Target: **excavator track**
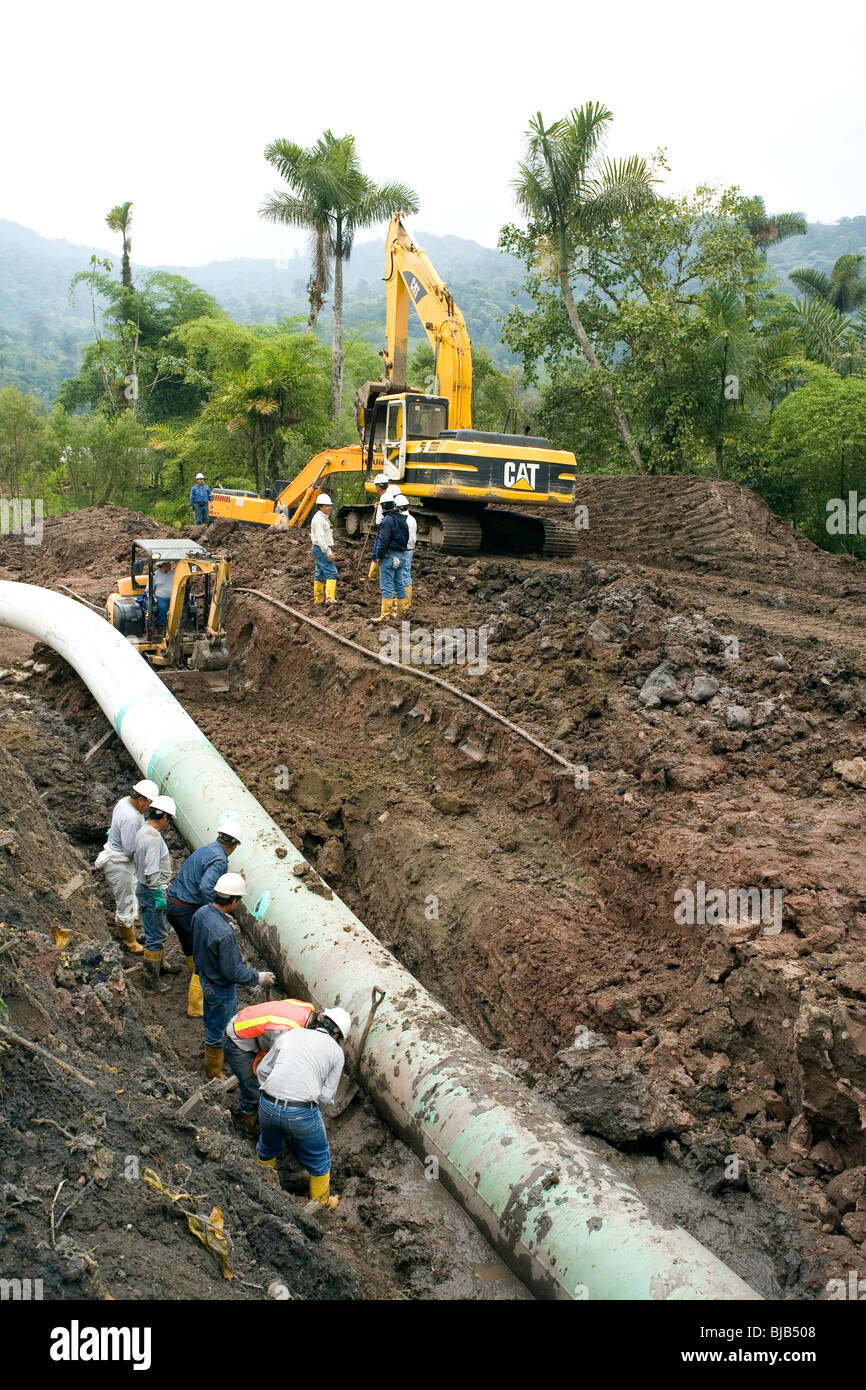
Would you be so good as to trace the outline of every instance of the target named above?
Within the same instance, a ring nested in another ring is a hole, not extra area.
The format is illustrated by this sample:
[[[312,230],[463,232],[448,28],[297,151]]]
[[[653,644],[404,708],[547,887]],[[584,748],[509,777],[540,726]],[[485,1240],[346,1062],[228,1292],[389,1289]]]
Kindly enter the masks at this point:
[[[579,547],[579,541],[577,533],[572,527],[563,522],[551,520],[542,520],[545,532],[544,543],[542,554],[547,555],[568,558],[577,554]]]
[[[424,537],[433,548],[448,554],[473,555],[478,553],[481,548],[482,538],[482,528],[478,518],[470,513],[444,511],[428,514],[425,507],[419,515],[419,538],[424,527]]]

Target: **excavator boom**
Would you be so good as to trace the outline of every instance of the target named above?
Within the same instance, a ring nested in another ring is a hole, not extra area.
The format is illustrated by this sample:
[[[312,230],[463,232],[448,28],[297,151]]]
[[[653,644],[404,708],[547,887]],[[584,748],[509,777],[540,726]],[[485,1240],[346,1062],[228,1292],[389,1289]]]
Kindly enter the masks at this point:
[[[443,281],[438,276],[425,252],[411,240],[398,214],[391,219],[386,246],[386,329],[387,339],[386,374],[391,392],[408,390],[407,365],[409,305],[413,304],[434,350],[434,375],[433,394],[445,396],[449,402],[449,422],[452,429],[471,429],[472,364],[470,339],[464,318]]]

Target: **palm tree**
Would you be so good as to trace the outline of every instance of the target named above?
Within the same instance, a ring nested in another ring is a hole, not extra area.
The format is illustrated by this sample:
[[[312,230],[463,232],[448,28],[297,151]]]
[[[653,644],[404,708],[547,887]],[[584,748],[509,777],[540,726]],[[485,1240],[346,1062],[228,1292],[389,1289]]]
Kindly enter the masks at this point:
[[[808,228],[806,219],[803,214],[788,212],[768,215],[763,197],[756,196],[747,203],[745,219],[747,228],[756,248],[765,255],[769,247],[793,236],[806,235]]]
[[[405,185],[396,182],[377,186],[362,171],[352,135],[336,138],[329,129],[312,148],[306,149],[281,139],[268,146],[264,155],[288,183],[291,192],[278,191],[268,198],[259,213],[270,220],[309,230],[314,271],[307,286],[310,302],[308,329],[312,331],[333,277],[334,307],[330,415],[335,420],[341,405],[343,365],[343,262],[349,258],[356,233],[390,218],[395,212],[417,213],[417,195]]]
[[[635,157],[619,162],[601,159],[601,145],[613,113],[597,103],[587,103],[546,129],[540,111],[530,123],[525,157],[513,186],[518,203],[527,216],[535,239],[553,255],[561,293],[575,335],[592,373],[597,377],[612,419],[638,471],[646,472],[627,418],[604,378],[604,370],[578,313],[570,283],[570,262],[577,247],[590,243],[593,236],[653,200],[652,180],[645,161]]]
[[[123,288],[133,289],[130,260],[131,244],[130,232],[132,217],[131,212],[132,202],[128,201],[112,208],[106,217],[106,223],[112,231],[120,232],[122,236],[122,256],[121,277]]]
[[[796,287],[810,299],[819,299],[830,305],[841,314],[851,314],[866,304],[866,281],[863,277],[862,270],[866,257],[861,254],[847,253],[837,259],[829,276],[819,270],[809,267],[799,269],[790,273],[790,278]]]

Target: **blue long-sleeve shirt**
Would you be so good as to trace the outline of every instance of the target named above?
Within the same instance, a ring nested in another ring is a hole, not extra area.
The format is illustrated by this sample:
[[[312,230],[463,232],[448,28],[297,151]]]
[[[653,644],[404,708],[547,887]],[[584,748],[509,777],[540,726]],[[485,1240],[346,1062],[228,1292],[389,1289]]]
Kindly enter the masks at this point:
[[[218,879],[228,871],[228,859],[225,848],[216,841],[197,849],[186,859],[169,889],[169,895],[181,901],[198,907],[213,902],[214,887]]]
[[[213,904],[207,904],[197,910],[192,919],[194,966],[199,977],[220,988],[229,988],[234,985],[254,986],[258,984],[258,971],[244,965],[230,917]]]
[[[405,519],[392,512],[385,514],[382,523],[377,532],[372,553],[373,560],[383,561],[394,551],[402,551],[406,549],[408,541],[408,527]]]
[[[193,484],[189,496],[189,505],[194,506],[195,504],[208,503],[212,500],[213,493],[207,484]]]

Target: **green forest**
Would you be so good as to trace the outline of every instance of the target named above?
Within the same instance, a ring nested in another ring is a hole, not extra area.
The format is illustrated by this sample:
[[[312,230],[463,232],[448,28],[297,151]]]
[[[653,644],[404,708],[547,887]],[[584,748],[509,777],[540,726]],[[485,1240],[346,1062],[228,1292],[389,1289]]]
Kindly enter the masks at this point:
[[[866,556],[863,538],[827,532],[828,502],[866,488],[866,216],[811,227],[797,210],[768,211],[761,197],[735,188],[700,187],[676,199],[661,192],[665,154],[610,160],[604,154],[614,118],[604,107],[590,103],[549,124],[533,116],[514,162],[515,223],[503,227],[496,252],[453,237],[421,239],[464,313],[473,341],[473,425],[480,429],[529,429],[576,453],[580,472],[698,473],[744,483],[817,544]],[[265,149],[276,187],[259,211],[262,218],[306,231],[310,254],[275,264],[251,261],[203,267],[196,284],[182,268],[142,269],[132,259],[135,204],[119,203],[105,216],[112,253],[45,241],[9,223],[0,224],[0,481],[5,496],[42,497],[46,513],[110,503],[134,506],[171,525],[187,523],[187,490],[200,469],[211,483],[262,490],[277,478],[291,478],[318,449],[353,441],[352,401],[359,383],[380,376],[384,326],[381,262],[385,223],[394,211],[417,214],[417,195],[403,183],[374,184],[364,173],[353,137],[326,133],[308,150],[281,138]],[[411,327],[410,377],[421,388],[432,378],[433,356],[418,321]],[[355,238],[379,228],[383,239],[354,246]]]

